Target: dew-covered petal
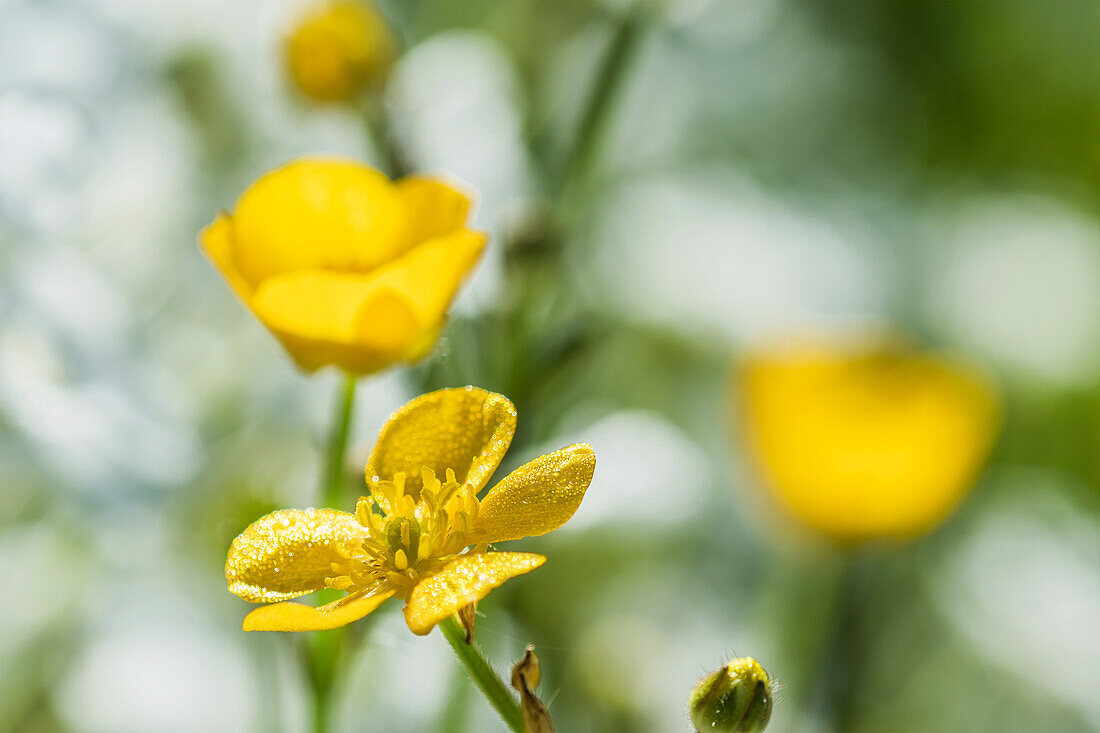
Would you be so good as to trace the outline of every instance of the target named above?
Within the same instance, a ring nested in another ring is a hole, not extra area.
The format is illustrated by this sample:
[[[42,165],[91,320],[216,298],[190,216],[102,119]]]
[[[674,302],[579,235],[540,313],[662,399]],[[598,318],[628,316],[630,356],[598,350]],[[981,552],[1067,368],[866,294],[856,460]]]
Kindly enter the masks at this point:
[[[394,594],[394,589],[360,591],[319,607],[314,607],[295,602],[283,602],[259,607],[246,616],[242,625],[243,631],[287,631],[298,632],[334,629],[355,621],[371,613]]]
[[[457,558],[437,572],[422,579],[409,594],[404,609],[407,624],[413,632],[420,635],[427,634],[440,621],[455,613],[461,608],[482,599],[493,589],[501,585],[510,578],[527,573],[543,564],[547,558],[539,554],[510,552],[490,552],[464,555]]]
[[[248,601],[268,603],[297,597],[325,587],[325,577],[333,575],[331,564],[343,560],[341,549],[360,546],[367,533],[352,514],[329,509],[278,510],[263,517],[252,524],[233,541],[228,554],[225,570],[229,590]]]
[[[482,502],[469,539],[473,542],[499,542],[544,534],[560,527],[576,512],[592,479],[595,467],[595,453],[589,444],[575,444],[538,458],[514,470],[491,490]]]
[[[429,467],[438,476],[444,476],[447,468],[455,470],[456,480],[477,490],[485,485],[509,446],[515,430],[516,412],[511,402],[503,396],[474,387],[440,389],[416,398],[394,413],[383,428],[366,467],[367,482],[377,479],[390,480],[396,473],[405,472],[407,491],[418,492],[421,486],[420,467]]]

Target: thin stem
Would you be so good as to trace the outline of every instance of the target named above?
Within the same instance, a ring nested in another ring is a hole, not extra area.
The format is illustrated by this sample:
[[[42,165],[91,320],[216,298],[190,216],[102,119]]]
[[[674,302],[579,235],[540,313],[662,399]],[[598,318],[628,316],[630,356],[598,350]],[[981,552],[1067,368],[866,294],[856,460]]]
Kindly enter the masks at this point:
[[[353,411],[356,386],[356,376],[348,374],[338,399],[335,416],[327,450],[322,489],[322,504],[327,507],[347,510],[347,499],[344,495],[345,475],[345,457],[351,420]]]
[[[636,3],[634,8],[619,17],[612,32],[612,37],[585,97],[576,129],[559,165],[542,162],[550,208],[508,242],[505,254],[512,303],[505,313],[506,325],[519,345],[506,376],[510,397],[522,408],[528,401],[537,384],[541,384],[593,340],[596,328],[589,314],[575,322],[575,329],[564,344],[540,343],[528,331],[525,321],[530,312],[551,308],[570,295],[558,283],[562,264],[558,262],[565,242],[583,213],[586,190],[617,101],[652,12],[644,3]],[[521,430],[514,445],[519,445],[528,437]],[[565,346],[555,353],[540,353],[559,346]]]
[[[364,111],[363,119],[372,144],[381,158],[380,166],[389,177],[394,180],[410,173],[409,167],[392,134],[390,121],[383,103],[381,99],[376,98],[369,101]]]
[[[614,35],[589,95],[561,176],[559,188],[563,193],[575,183],[583,184],[595,159],[595,155],[599,145],[602,141],[609,118],[608,113],[617,99],[622,80],[637,47],[649,11],[639,2],[635,9],[623,15],[615,28]]]
[[[517,701],[509,689],[489,664],[479,649],[474,644],[465,644],[466,632],[455,615],[439,623],[439,628],[475,684],[498,713],[509,728],[515,733],[524,733],[522,715]]]
[[[825,730],[840,733],[850,729],[853,711],[853,692],[857,685],[860,668],[857,650],[857,637],[861,621],[862,606],[866,598],[866,558],[857,550],[846,557],[837,582],[837,599],[834,606],[834,615],[817,665],[815,697],[811,702]]]
[[[322,632],[318,632],[306,641],[304,665],[307,669],[313,695],[312,728],[313,733],[328,733],[331,729],[333,693],[337,669],[343,644],[343,628]]]
[[[313,694],[312,729],[315,733],[327,733],[331,728],[333,693],[344,646],[344,629],[311,633],[305,641],[302,663],[308,677]],[[349,502],[345,494],[345,460],[357,382],[355,376],[348,374],[338,395],[323,471],[321,495],[323,507],[346,509]]]

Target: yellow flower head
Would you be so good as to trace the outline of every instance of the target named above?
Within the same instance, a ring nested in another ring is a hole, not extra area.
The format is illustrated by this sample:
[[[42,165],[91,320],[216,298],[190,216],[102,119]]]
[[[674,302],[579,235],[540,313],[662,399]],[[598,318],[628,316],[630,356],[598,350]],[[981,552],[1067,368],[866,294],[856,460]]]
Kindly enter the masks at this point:
[[[321,102],[339,102],[349,100],[365,89],[379,84],[387,74],[396,56],[396,43],[387,23],[372,4],[352,0],[334,0],[318,4],[299,20],[286,40],[285,53],[287,68],[297,89],[311,99]]]
[[[465,226],[470,201],[464,194],[435,177],[408,176],[394,183],[377,170],[352,161],[329,159],[299,159],[265,174],[243,193],[233,214],[223,213],[200,234],[201,246],[252,312],[281,342],[300,367],[308,371],[334,364],[351,373],[371,373],[397,362],[417,360],[428,352],[443,324],[446,312],[461,282],[476,263],[486,243],[486,236]]]
[[[753,355],[743,364],[742,383],[747,436],[758,470],[779,501],[793,516],[828,536],[843,541],[916,535],[940,523],[967,493],[992,446],[999,422],[998,404],[992,387],[981,374],[934,354],[907,353],[895,344],[864,343],[848,347],[819,344],[800,344],[787,349]]]
[[[418,397],[390,416],[365,467],[369,494],[359,499],[355,514],[328,509],[280,510],[257,520],[232,542],[225,569],[230,591],[251,602],[272,603],[252,611],[244,620],[244,630],[300,631],[334,629],[365,616],[391,597],[404,599],[404,617],[412,632],[425,635],[440,621],[481,598],[510,578],[538,568],[546,558],[532,553],[488,551],[488,544],[544,534],[562,525],[577,509],[594,473],[595,455],[589,444],[578,444],[544,455],[514,470],[479,500],[477,496],[496,468],[512,439],[516,420],[515,408],[505,397],[473,387],[440,390]],[[345,597],[318,608],[285,601],[327,587],[348,591]]]

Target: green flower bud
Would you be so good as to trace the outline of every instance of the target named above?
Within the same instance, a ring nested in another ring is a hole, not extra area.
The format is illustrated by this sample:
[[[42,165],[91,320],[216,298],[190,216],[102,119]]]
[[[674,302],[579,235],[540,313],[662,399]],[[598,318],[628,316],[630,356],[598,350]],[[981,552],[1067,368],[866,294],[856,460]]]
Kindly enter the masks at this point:
[[[740,658],[734,660],[702,679],[693,690],[690,699],[690,716],[698,732],[714,731],[725,733],[759,733],[765,729],[770,719],[772,708],[771,684],[767,673],[753,658]]]

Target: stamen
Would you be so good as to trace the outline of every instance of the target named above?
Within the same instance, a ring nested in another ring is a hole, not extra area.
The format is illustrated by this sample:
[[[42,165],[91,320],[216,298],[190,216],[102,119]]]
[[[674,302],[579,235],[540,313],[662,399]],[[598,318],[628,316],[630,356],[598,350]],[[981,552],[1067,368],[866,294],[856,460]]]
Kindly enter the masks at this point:
[[[361,496],[357,502],[355,515],[359,523],[365,527],[369,527],[373,514],[372,503],[369,497]]]
[[[368,529],[368,536],[355,554],[361,564],[353,566],[354,573],[344,569],[343,574],[349,575],[354,586],[383,581],[407,588],[437,563],[439,559],[462,552],[466,546],[466,539],[479,512],[480,504],[474,491],[458,482],[456,472],[450,468],[443,469],[444,482],[432,467],[420,466],[411,475],[420,477],[419,489],[407,491],[407,472],[398,472],[389,481],[373,477],[371,483],[371,496],[361,498],[356,508],[356,518]],[[376,503],[383,508],[380,515],[375,508]]]

